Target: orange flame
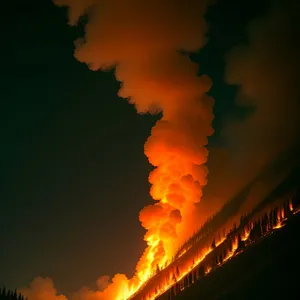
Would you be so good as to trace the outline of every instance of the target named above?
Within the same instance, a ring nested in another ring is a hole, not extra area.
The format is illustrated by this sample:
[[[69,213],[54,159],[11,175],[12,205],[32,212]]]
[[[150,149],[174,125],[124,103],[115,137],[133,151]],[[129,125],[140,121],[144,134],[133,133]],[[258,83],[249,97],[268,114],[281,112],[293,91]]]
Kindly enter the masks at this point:
[[[116,79],[122,83],[119,96],[128,99],[135,107],[138,113],[153,113],[162,112],[162,117],[152,129],[151,134],[144,146],[144,151],[149,161],[155,168],[149,175],[151,187],[150,193],[155,203],[142,209],[139,216],[142,225],[147,231],[144,237],[147,247],[137,264],[134,278],[119,284],[115,289],[123,288],[119,295],[114,295],[115,300],[127,298],[138,289],[158,270],[164,267],[171,259],[180,241],[191,234],[188,224],[195,205],[202,198],[202,189],[206,184],[207,171],[205,164],[209,153],[205,147],[208,142],[206,138],[213,133],[212,125],[213,117],[213,99],[207,95],[212,83],[207,76],[198,77],[198,65],[178,49],[190,52],[197,51],[204,45],[206,29],[204,17],[207,7],[208,1],[198,1],[189,4],[169,1],[153,1],[147,2],[136,0],[127,2],[123,0],[97,1],[93,0],[53,0],[56,5],[69,7],[69,23],[75,26],[81,16],[87,14],[90,18],[85,30],[85,38],[76,44],[75,55],[76,59],[87,64],[93,70],[115,68]]]
[[[289,208],[291,212],[294,210],[293,205],[292,199],[290,199],[289,204]]]
[[[243,241],[247,241],[250,235],[250,231],[249,228],[245,228],[242,236],[241,237],[242,242]]]
[[[181,291],[185,288],[184,283],[182,279],[189,274],[193,274],[192,272],[206,257],[214,248],[208,247],[202,252],[197,254],[193,259],[189,259],[187,263],[182,266],[181,265],[180,274],[176,277],[176,281],[172,280],[172,276],[168,275],[162,280],[160,279],[159,281],[161,285],[153,292],[146,293],[147,297],[146,299],[153,300],[159,295],[170,289],[174,284],[179,282],[179,290]],[[236,255],[236,251],[239,245],[239,239],[237,234],[231,242],[231,250],[226,252],[225,256],[222,261],[217,263],[217,267],[229,260]],[[251,230],[254,226],[254,222],[250,221],[248,225],[245,227],[241,236],[241,240],[244,241],[248,240]],[[284,216],[284,209],[279,209],[277,216],[277,220],[278,224],[272,228],[269,229],[269,231],[275,230],[283,227],[282,221],[286,220],[281,218]],[[211,272],[212,268],[213,268],[210,264],[206,264],[204,271],[205,275]],[[221,245],[225,240],[224,238],[217,242],[215,246]],[[191,281],[193,282],[195,281],[194,274]],[[300,213],[300,209],[295,211]],[[180,257],[184,255],[182,253]],[[180,258],[177,259],[180,261]]]
[[[283,209],[282,207],[281,212],[281,219],[284,219],[285,217],[284,207]]]
[[[282,208],[278,210],[277,217],[277,223],[274,227],[273,225],[273,229],[279,229],[283,227],[285,225],[282,223],[285,217],[285,215],[284,208]]]
[[[211,266],[207,266],[205,270],[205,276],[206,274],[207,276],[208,272],[209,274],[212,269],[212,267]]]
[[[238,237],[236,236],[232,242],[232,250],[228,252],[227,253],[223,261],[224,262],[225,262],[231,258],[231,256],[232,258],[234,254],[238,247]]]

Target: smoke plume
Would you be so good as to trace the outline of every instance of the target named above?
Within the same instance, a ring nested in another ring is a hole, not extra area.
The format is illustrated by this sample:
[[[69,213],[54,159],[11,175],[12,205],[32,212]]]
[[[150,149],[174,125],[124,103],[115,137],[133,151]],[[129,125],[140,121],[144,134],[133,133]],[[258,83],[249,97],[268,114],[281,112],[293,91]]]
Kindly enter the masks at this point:
[[[239,86],[235,105],[250,111],[242,120],[233,117],[224,125],[223,136],[227,147],[220,149],[210,149],[210,156],[208,162],[210,173],[208,178],[209,184],[205,189],[202,203],[200,203],[199,212],[203,217],[203,209],[209,214],[218,209],[256,176],[260,173],[262,169],[284,151],[293,146],[299,141],[299,94],[300,46],[299,40],[300,30],[299,24],[300,14],[295,1],[274,1],[271,12],[250,23],[247,29],[248,35],[248,44],[235,47],[228,53],[225,78],[228,84]]]
[[[19,290],[20,293],[26,298],[30,300],[67,300],[67,298],[63,295],[58,295],[53,283],[53,281],[49,278],[36,277],[31,283],[29,288],[26,287]]]
[[[130,294],[159,268],[163,267],[171,258],[177,245],[186,235],[187,228],[186,223],[195,206],[202,196],[202,189],[206,184],[207,170],[205,166],[208,154],[206,147],[207,137],[213,133],[212,124],[213,116],[212,112],[213,100],[207,95],[212,83],[207,76],[197,76],[199,66],[190,60],[188,53],[199,50],[205,43],[206,24],[204,18],[208,1],[180,0],[167,1],[113,0],[53,0],[56,5],[69,7],[69,25],[76,25],[82,16],[87,16],[88,21],[85,27],[85,37],[76,41],[75,56],[77,60],[86,64],[94,71],[114,68],[116,79],[122,84],[118,95],[134,105],[138,113],[162,113],[162,117],[152,129],[151,135],[146,142],[144,150],[149,161],[155,168],[148,178],[152,185],[150,193],[156,203],[145,207],[140,213],[140,221],[147,232],[144,238],[148,246],[137,265],[135,277],[129,281],[122,275],[117,275],[109,286],[102,292],[93,293],[85,289],[76,294],[76,299],[118,299]],[[113,297],[107,295],[113,293]]]
[[[98,300],[125,299],[136,291],[158,268],[162,267],[169,261],[177,247],[192,231],[191,221],[195,215],[203,222],[207,216],[231,198],[262,170],[277,155],[295,143],[299,130],[297,119],[299,112],[298,108],[299,90],[297,84],[299,68],[299,31],[297,25],[299,12],[294,1],[278,1],[271,14],[250,24],[248,29],[249,37],[248,45],[234,48],[227,56],[226,81],[230,84],[239,86],[236,104],[241,107],[254,110],[245,119],[236,121],[233,117],[224,127],[223,136],[227,144],[225,148],[211,150],[209,162],[209,184],[196,213],[193,209],[202,197],[202,191],[207,181],[207,137],[212,134],[213,100],[206,95],[212,84],[207,76],[197,76],[198,66],[190,60],[187,54],[199,50],[206,42],[205,34],[207,29],[204,18],[208,1],[180,0],[167,1],[159,0],[148,1],[130,0],[53,0],[56,5],[68,7],[70,25],[75,26],[83,15],[88,18],[84,37],[76,41],[75,58],[95,71],[114,69],[116,78],[121,84],[119,95],[135,106],[138,113],[162,113],[162,117],[153,128],[144,149],[149,161],[155,168],[149,176],[149,181],[152,185],[150,193],[156,203],[143,208],[139,217],[143,227],[147,230],[145,237],[147,248],[137,264],[135,277],[128,279],[125,275],[117,274],[109,283],[107,277],[100,279],[98,292],[83,288],[73,296],[73,300]],[[265,189],[257,185],[248,199],[266,194]],[[40,285],[33,284],[27,295],[32,295],[31,300],[40,300],[33,295],[38,294]],[[64,296],[55,296],[56,292],[51,284],[54,297],[65,300]],[[268,181],[268,191],[272,185]]]

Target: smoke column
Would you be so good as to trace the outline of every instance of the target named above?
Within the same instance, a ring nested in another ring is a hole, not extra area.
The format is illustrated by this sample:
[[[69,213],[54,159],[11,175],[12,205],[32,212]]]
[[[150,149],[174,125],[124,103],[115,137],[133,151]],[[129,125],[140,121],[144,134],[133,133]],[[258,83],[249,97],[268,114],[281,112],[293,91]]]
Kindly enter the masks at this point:
[[[143,226],[147,231],[144,238],[148,246],[137,265],[135,277],[129,282],[124,275],[116,275],[112,284],[103,291],[90,295],[88,290],[83,290],[76,295],[77,299],[122,299],[126,297],[153,274],[157,268],[161,268],[170,260],[177,245],[186,235],[186,224],[197,202],[201,199],[202,189],[206,184],[207,170],[205,166],[208,154],[206,147],[207,137],[213,133],[212,124],[213,116],[212,111],[213,99],[206,95],[211,86],[211,80],[205,76],[197,76],[198,66],[189,59],[187,53],[199,50],[205,43],[206,24],[204,18],[208,1],[180,0],[170,1],[154,0],[150,1],[130,0],[53,0],[56,5],[69,7],[69,24],[73,26],[77,24],[81,16],[88,16],[88,22],[85,28],[85,37],[76,41],[75,57],[79,61],[87,64],[90,69],[95,71],[115,68],[116,79],[122,84],[118,95],[134,105],[138,113],[155,113],[162,112],[162,117],[152,129],[151,135],[145,143],[144,151],[149,161],[155,168],[148,178],[152,185],[150,193],[156,203],[141,210],[139,218]]]
[[[125,298],[137,289],[155,269],[157,265],[162,266],[171,256],[176,244],[190,234],[188,221],[192,215],[194,220],[199,220],[197,226],[238,192],[282,151],[295,143],[299,135],[299,92],[298,83],[300,64],[299,25],[299,11],[294,0],[277,0],[271,13],[249,24],[248,29],[249,40],[247,45],[234,48],[226,57],[226,82],[240,87],[236,102],[237,106],[254,108],[254,112],[241,121],[232,120],[224,125],[223,135],[228,147],[210,149],[209,168],[209,184],[204,190],[204,196],[197,210],[193,212],[194,204],[200,200],[207,173],[204,164],[207,158],[207,137],[213,132],[211,126],[213,101],[205,95],[211,84],[209,78],[196,76],[198,68],[183,53],[195,51],[204,46],[206,29],[203,17],[206,6],[204,1],[158,1],[74,0],[54,0],[55,4],[69,7],[69,25],[76,25],[80,16],[89,15],[85,38],[76,42],[75,57],[93,70],[116,68],[116,77],[122,84],[119,95],[134,105],[139,113],[163,111],[163,116],[153,129],[151,136],[145,144],[145,154],[156,168],[149,176],[152,197],[157,201],[154,205],[144,208],[140,214],[140,219],[147,232],[145,237],[148,247],[137,265],[136,276],[129,281],[125,275],[117,274],[109,286],[107,277],[98,279],[99,290],[94,292],[85,287],[73,296],[73,300],[108,300]],[[250,211],[257,200],[258,194],[262,199],[277,178],[256,185],[244,206],[245,211]],[[38,295],[44,283],[40,280],[30,289],[23,291],[24,295]],[[38,296],[32,300],[41,300]]]
[[[286,1],[277,0],[271,2],[272,6],[270,12],[258,18],[250,23],[247,28],[248,42],[244,45],[236,46],[226,56],[225,80],[229,84],[238,86],[238,92],[236,100],[236,105],[241,108],[250,108],[252,112],[242,119],[238,119],[233,116],[224,125],[222,134],[226,144],[224,148],[210,149],[208,164],[209,169],[208,184],[204,191],[204,195],[197,211],[199,220],[206,221],[202,218],[217,210],[227,201],[233,197],[267,165],[281,153],[299,142],[299,96],[300,46],[299,42],[300,28],[299,24],[300,14],[295,2],[291,0]]]

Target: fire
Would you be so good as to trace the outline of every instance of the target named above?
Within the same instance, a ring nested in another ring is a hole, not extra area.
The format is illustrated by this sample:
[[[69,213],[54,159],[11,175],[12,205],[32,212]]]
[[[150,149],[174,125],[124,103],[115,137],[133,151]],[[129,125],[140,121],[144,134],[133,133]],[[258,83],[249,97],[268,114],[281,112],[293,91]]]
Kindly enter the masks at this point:
[[[231,256],[232,258],[234,254],[238,247],[238,237],[236,236],[232,242],[232,244],[231,251],[227,252],[227,253],[223,261],[224,262],[225,262],[231,258]]]
[[[197,254],[187,259],[187,261],[180,265],[180,272],[177,265],[177,267],[173,267],[167,271],[167,275],[161,275],[164,277],[159,279],[152,291],[147,293],[147,300],[154,300],[158,296],[162,294],[173,286],[177,282],[181,281],[184,277],[196,268],[207,256],[207,255],[213,251],[213,248],[207,247],[198,252]],[[210,265],[207,265],[205,271],[208,274],[212,268]],[[182,286],[181,290],[184,288]],[[131,297],[128,298],[131,299]]]
[[[248,240],[250,234],[250,230],[249,229],[245,229],[244,234],[242,237],[242,241],[244,242]]]
[[[283,227],[284,225],[281,223],[277,224],[277,225],[272,228],[274,229],[279,229]]]
[[[153,127],[144,147],[144,152],[154,170],[149,174],[150,192],[154,202],[140,211],[139,219],[146,232],[144,238],[146,249],[137,264],[134,277],[128,281],[125,275],[115,276],[112,285],[102,292],[97,292],[97,299],[108,299],[113,294],[113,300],[128,299],[150,279],[155,273],[169,264],[180,242],[190,234],[187,224],[195,206],[201,200],[203,187],[206,185],[207,175],[206,163],[208,155],[207,145],[209,136],[213,134],[212,121],[214,100],[207,95],[213,82],[206,76],[199,76],[198,66],[185,54],[197,51],[205,44],[206,34],[205,16],[208,1],[168,1],[158,0],[145,2],[138,0],[133,1],[115,0],[106,1],[86,0],[53,0],[56,5],[69,7],[69,25],[76,25],[82,16],[87,16],[87,24],[85,28],[85,36],[76,43],[75,56],[78,61],[86,63],[93,71],[114,69],[116,78],[122,84],[118,95],[135,105],[137,113],[161,113],[162,117]],[[196,265],[200,263],[213,249],[209,247],[200,254],[184,265],[175,279],[180,280]],[[148,299],[152,299],[171,285],[174,278],[170,275],[163,285],[157,288]],[[225,260],[230,259],[239,245],[236,236],[232,243],[231,251],[227,253]],[[277,227],[285,217],[284,208],[279,213]],[[225,238],[217,241],[216,246],[221,245]],[[209,266],[205,272],[210,272]]]
[[[273,229],[279,229],[283,227],[284,226],[283,222],[285,219],[285,215],[284,208],[282,208],[278,210],[277,215],[277,223],[274,227],[273,225]],[[290,201],[289,203],[291,203]]]
[[[76,25],[81,15],[88,15],[89,21],[85,29],[85,38],[76,44],[75,55],[76,59],[86,64],[93,70],[115,68],[116,79],[122,84],[118,95],[133,103],[138,113],[162,113],[162,117],[151,130],[151,134],[144,146],[144,152],[154,169],[149,176],[151,187],[150,193],[155,203],[142,209],[139,216],[140,221],[146,232],[144,239],[146,243],[146,249],[137,264],[134,278],[125,282],[115,300],[127,298],[138,289],[158,271],[170,262],[180,242],[191,234],[188,224],[196,203],[200,201],[203,188],[206,184],[207,170],[205,166],[208,155],[206,147],[208,136],[212,135],[213,108],[214,100],[207,95],[213,82],[206,76],[199,76],[198,65],[182,52],[190,53],[198,50],[204,45],[206,30],[204,15],[209,1],[194,1],[189,4],[178,1],[136,1],[113,0],[107,1],[53,0],[56,5],[69,7],[69,24]]]
[[[250,235],[250,229],[248,228],[246,228],[245,227],[244,232],[241,238],[242,241],[247,241]]]
[[[183,250],[182,250],[178,256],[178,258],[185,254],[188,250],[188,248]]]
[[[180,272],[174,279],[171,275],[164,275],[164,272],[161,272],[156,283],[160,288],[155,289],[155,292],[151,292],[151,288],[145,291],[146,299],[153,300],[167,290],[176,290],[176,294],[184,289],[195,281],[196,281],[195,276],[193,271],[200,266],[204,266],[204,274],[206,275],[211,272],[214,268],[223,264],[235,256],[243,252],[244,248],[256,241],[267,236],[276,230],[286,225],[283,222],[290,216],[285,216],[284,210],[286,206],[284,203],[277,211],[277,222],[276,226],[272,226],[266,225],[266,231],[263,231],[255,226],[257,220],[262,220],[262,218],[265,214],[261,213],[255,216],[256,219],[252,219],[248,224],[243,227],[239,228],[233,237],[229,235],[227,238],[223,238],[216,243],[216,247],[208,247],[195,255],[191,248],[183,250],[174,263],[175,264],[180,267]],[[239,246],[239,241],[247,241],[249,238],[252,230],[259,230],[259,235],[255,235],[251,238],[251,242],[243,245]],[[218,246],[222,246],[220,250],[216,249],[215,252],[216,254],[213,259],[214,263],[210,264],[212,258],[207,256]],[[271,211],[267,208],[267,215],[271,216]],[[298,208],[293,214],[300,211]],[[169,268],[165,271],[168,274]],[[222,245],[224,241],[229,241],[227,242]],[[236,250],[240,247],[239,251]],[[208,257],[207,261],[204,260]]]
[[[284,219],[285,217],[285,213],[284,208],[281,208],[281,219]]]
[[[158,288],[157,285],[152,293],[148,291],[147,296],[147,300],[154,300],[158,296],[162,294],[166,291],[170,289],[175,283],[180,281],[191,272],[197,268],[214,249],[210,246],[198,251],[196,255],[192,255],[188,258],[185,258],[186,261],[180,263],[180,272],[174,276],[174,274],[178,272],[172,266],[173,270],[171,273],[167,269],[166,271],[168,275],[165,276],[161,273],[164,277],[159,279],[157,282]],[[234,253],[238,246],[238,239],[239,238],[235,237],[232,242],[232,246],[231,251],[227,254],[226,259],[228,260]],[[208,263],[205,267],[204,273],[207,274],[212,270],[212,266]],[[227,238],[224,237],[216,243],[216,247],[222,244]],[[183,291],[184,286],[179,289]],[[178,257],[177,261],[180,261],[180,258]],[[182,253],[180,257],[184,255]],[[169,275],[173,272],[173,275]]]
[[[216,247],[217,247],[223,243],[226,239],[225,235],[224,237],[220,239],[220,240],[216,242]]]
[[[290,199],[289,202],[289,209],[292,213],[293,209],[294,211],[292,199]]]
[[[209,274],[212,269],[212,267],[211,266],[207,266],[205,270],[205,276],[206,274],[207,276],[208,272]]]

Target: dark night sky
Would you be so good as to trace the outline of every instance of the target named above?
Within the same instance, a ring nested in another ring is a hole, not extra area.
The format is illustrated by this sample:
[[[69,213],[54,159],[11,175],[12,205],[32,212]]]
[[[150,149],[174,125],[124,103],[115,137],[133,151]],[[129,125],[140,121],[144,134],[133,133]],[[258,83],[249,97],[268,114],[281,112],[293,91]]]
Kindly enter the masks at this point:
[[[73,42],[80,33],[80,29],[69,28],[66,24],[66,12],[52,5],[51,1],[29,0],[17,3],[12,1],[1,1],[1,12],[5,14],[2,25],[2,61],[0,128],[1,132],[0,165],[1,188],[0,231],[1,248],[0,253],[0,283],[14,288],[26,285],[37,275],[48,276],[53,279],[58,289],[67,292],[77,290],[83,284],[93,282],[100,275],[124,272],[130,275],[144,247],[142,239],[143,231],[138,220],[138,213],[142,207],[151,202],[148,192],[149,188],[147,181],[148,174],[151,169],[143,152],[143,146],[156,117],[137,115],[133,107],[124,100],[116,97],[118,86],[112,73],[92,72],[73,58]],[[245,25],[262,11],[261,1],[226,1],[220,2],[210,9],[209,20],[211,24],[208,46],[192,58],[200,63],[200,71],[210,76],[214,83],[211,93],[216,100],[215,111],[216,116],[215,127],[217,132],[226,113],[233,110],[235,89],[224,84],[224,56],[229,49],[246,39]],[[219,142],[217,134],[210,143]]]

